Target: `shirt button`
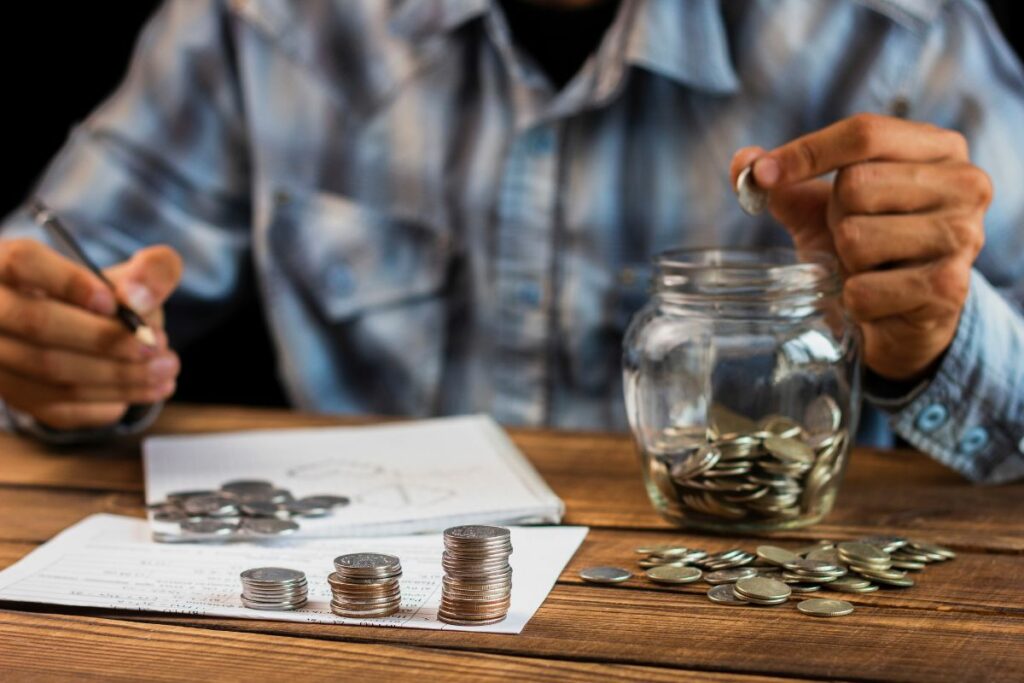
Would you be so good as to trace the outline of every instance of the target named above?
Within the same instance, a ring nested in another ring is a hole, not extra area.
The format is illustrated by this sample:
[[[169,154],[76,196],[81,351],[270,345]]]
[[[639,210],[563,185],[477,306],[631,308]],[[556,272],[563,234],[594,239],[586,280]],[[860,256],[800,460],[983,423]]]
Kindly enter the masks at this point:
[[[918,415],[915,423],[917,428],[921,431],[927,433],[933,432],[944,424],[947,420],[949,416],[948,410],[941,404],[933,403],[924,408]]]
[[[961,453],[968,454],[972,454],[983,448],[988,442],[989,436],[986,430],[981,427],[973,427],[965,432],[959,443],[958,448]]]
[[[355,281],[348,267],[341,264],[332,264],[327,270],[325,279],[328,290],[336,296],[345,296],[351,294],[355,287]]]

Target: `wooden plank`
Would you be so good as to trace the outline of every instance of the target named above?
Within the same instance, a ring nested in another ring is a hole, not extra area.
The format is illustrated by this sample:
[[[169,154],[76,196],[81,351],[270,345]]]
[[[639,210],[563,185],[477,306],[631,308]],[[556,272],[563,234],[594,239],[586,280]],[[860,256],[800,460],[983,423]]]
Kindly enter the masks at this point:
[[[146,614],[134,616],[119,614],[118,619],[335,641],[400,644],[464,651],[663,667],[746,674],[873,681],[920,681],[925,683],[970,681],[1018,681],[1024,666],[1024,621],[1010,616],[885,607],[863,608],[844,618],[820,619],[799,614],[792,603],[772,608],[722,606],[691,595],[597,587],[559,585],[520,636],[348,626],[343,627],[296,623]]]
[[[420,676],[428,680],[518,681],[554,680],[575,681],[678,681],[682,675],[688,680],[712,682],[738,680],[750,683],[767,683],[783,679],[758,676],[741,676],[630,665],[618,665],[442,650],[396,645],[370,645],[327,640],[290,638],[237,631],[225,631],[67,615],[42,615],[0,610],[0,650],[3,654],[3,681],[75,679],[173,681],[217,680],[221,681],[286,680],[335,681],[350,677],[355,680],[410,680]]]
[[[43,542],[65,528],[79,521],[90,514],[103,512],[139,516],[145,516],[140,494],[135,493],[95,492],[9,487],[0,487],[0,541],[18,541]]]

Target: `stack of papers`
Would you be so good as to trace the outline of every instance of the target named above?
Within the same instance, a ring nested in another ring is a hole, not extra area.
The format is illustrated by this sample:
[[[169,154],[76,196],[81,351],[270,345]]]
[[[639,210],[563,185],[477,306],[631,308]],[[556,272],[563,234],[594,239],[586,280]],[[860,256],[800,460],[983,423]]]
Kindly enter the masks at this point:
[[[440,531],[450,526],[472,523],[514,524],[559,523],[565,506],[494,421],[486,416],[467,416],[379,426],[250,431],[230,434],[153,437],[143,444],[147,504],[162,502],[168,494],[181,491],[217,489],[227,481],[261,479],[292,492],[295,496],[334,495],[349,497],[351,504],[324,518],[301,519],[300,529],[292,537],[378,536]],[[162,524],[158,530],[163,538],[169,530]]]

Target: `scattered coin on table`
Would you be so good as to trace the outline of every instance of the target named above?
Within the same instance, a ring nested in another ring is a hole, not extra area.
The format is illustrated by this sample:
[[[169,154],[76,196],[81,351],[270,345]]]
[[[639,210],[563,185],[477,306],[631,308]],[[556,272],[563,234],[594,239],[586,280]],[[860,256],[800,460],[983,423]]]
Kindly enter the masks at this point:
[[[632,577],[632,573],[628,570],[616,567],[602,566],[585,568],[579,572],[580,578],[587,582],[601,584],[617,584],[622,583],[628,580]]]
[[[890,536],[874,536],[863,539],[836,543],[826,539],[793,550],[766,544],[757,546],[755,554],[738,547],[715,552],[678,545],[660,544],[636,547],[638,565],[646,569],[645,574],[652,582],[686,584],[702,578],[713,587],[706,592],[709,599],[719,604],[773,606],[788,602],[792,594],[831,591],[850,594],[876,592],[881,587],[910,587],[915,583],[898,564],[912,565],[917,572],[928,564],[946,561],[956,556],[954,551],[939,545]],[[633,575],[627,570],[616,567],[592,567],[580,571],[581,578],[592,583],[605,584],[622,583]],[[817,616],[841,616],[849,603],[839,600],[815,598],[801,602],[806,606],[802,611]]]
[[[703,576],[701,570],[690,566],[682,566],[666,565],[649,569],[645,573],[646,577],[654,582],[664,584],[685,584],[695,582]]]
[[[280,488],[266,480],[243,480],[226,481],[218,490],[188,490],[168,493],[164,501],[147,505],[151,520],[162,528],[154,529],[153,539],[160,542],[195,541],[209,540],[214,541],[260,537],[274,537],[296,532],[301,529],[301,519],[328,516],[351,502],[346,496],[323,494],[296,499],[289,490]]]
[[[797,608],[801,613],[819,617],[831,617],[844,616],[850,614],[854,611],[854,606],[850,603],[842,600],[824,599],[809,599],[798,603]]]

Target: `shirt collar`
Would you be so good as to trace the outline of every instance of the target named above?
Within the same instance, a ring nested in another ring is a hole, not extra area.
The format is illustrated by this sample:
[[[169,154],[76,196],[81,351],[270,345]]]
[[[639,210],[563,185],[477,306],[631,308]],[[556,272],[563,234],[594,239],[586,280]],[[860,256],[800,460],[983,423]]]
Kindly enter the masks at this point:
[[[632,65],[657,73],[684,85],[717,93],[727,94],[739,90],[739,81],[733,66],[719,0],[636,0],[634,12],[620,12],[619,20],[632,16],[626,39],[625,61]],[[491,8],[492,0],[407,0],[396,9],[392,22],[392,29],[399,35],[415,40],[454,30],[471,20],[483,16]]]
[[[643,0],[637,8],[628,40],[626,58],[630,63],[662,75],[684,85],[716,93],[725,94],[736,92],[740,84],[731,59],[728,40],[719,0]]]

